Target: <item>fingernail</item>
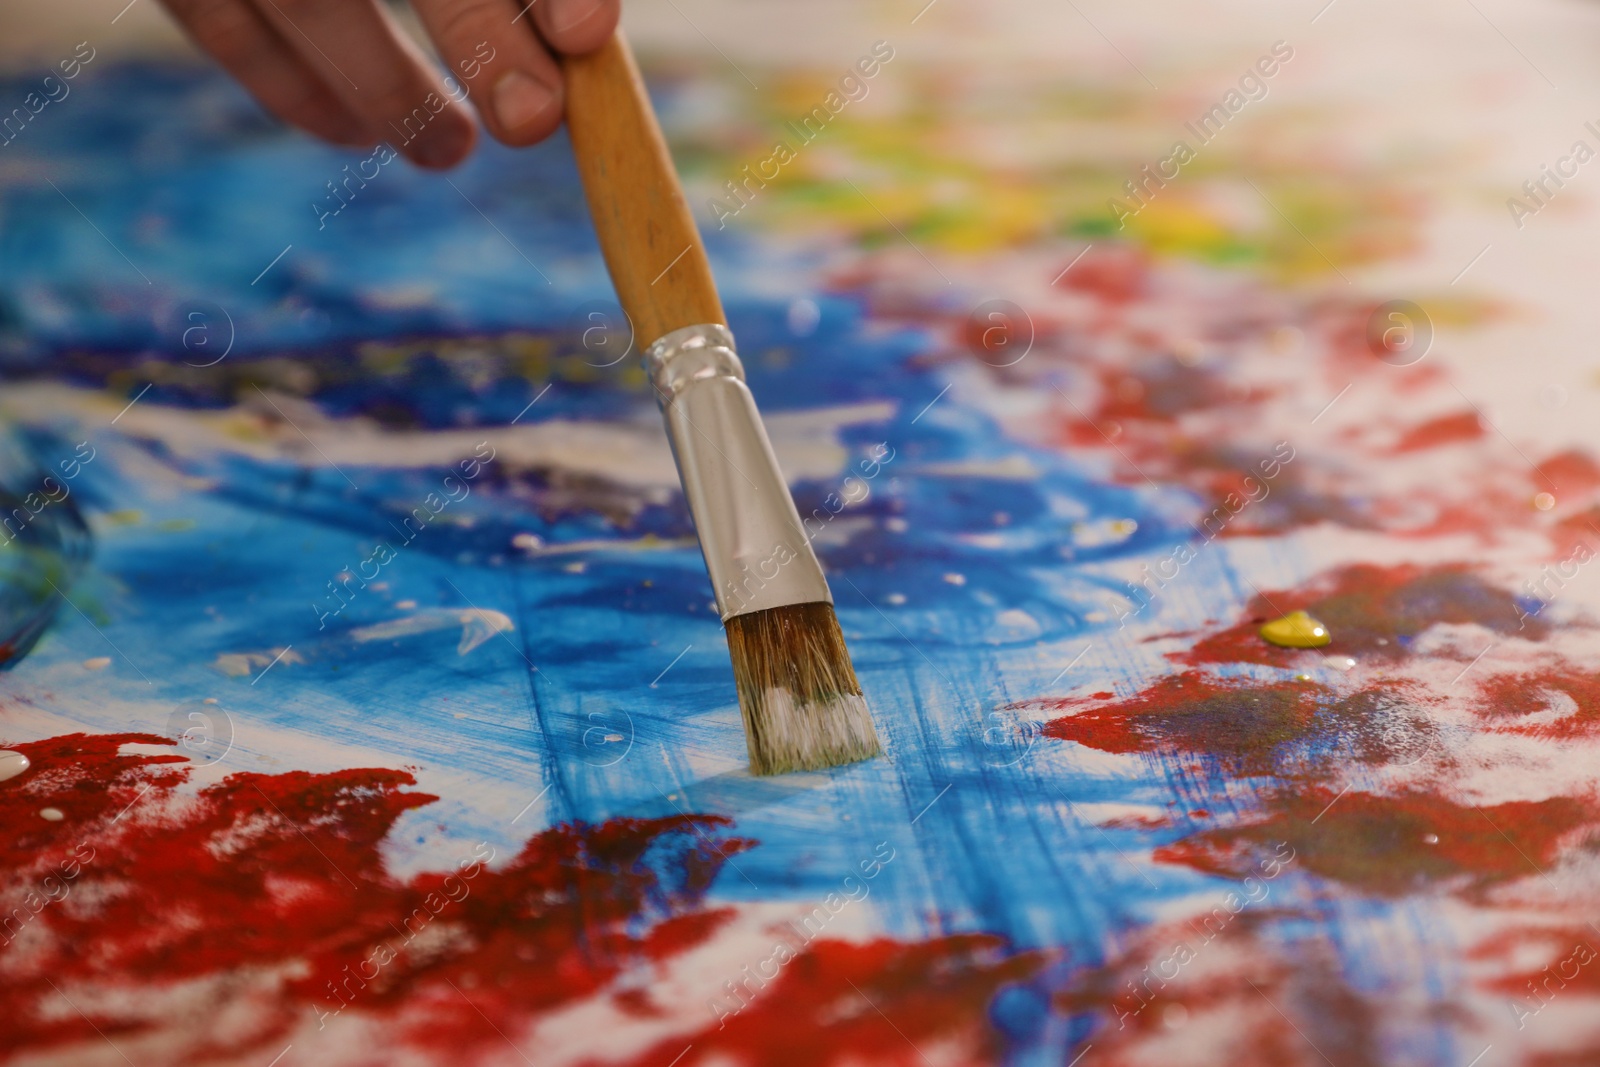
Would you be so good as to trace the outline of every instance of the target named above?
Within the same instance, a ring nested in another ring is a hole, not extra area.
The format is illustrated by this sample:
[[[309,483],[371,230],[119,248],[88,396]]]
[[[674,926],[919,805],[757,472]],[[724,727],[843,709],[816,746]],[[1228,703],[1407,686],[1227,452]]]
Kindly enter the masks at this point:
[[[473,126],[459,117],[451,121],[441,121],[433,123],[423,136],[417,140],[410,154],[415,161],[425,167],[442,169],[452,166],[463,158],[469,150],[473,136]]]
[[[531,125],[556,103],[556,96],[551,89],[528,75],[513,70],[503,75],[496,84],[494,90],[494,111],[503,129],[508,133],[515,133]]]
[[[601,8],[601,0],[551,0],[555,9],[550,13],[550,28],[555,32],[561,32],[580,24],[594,15]]]

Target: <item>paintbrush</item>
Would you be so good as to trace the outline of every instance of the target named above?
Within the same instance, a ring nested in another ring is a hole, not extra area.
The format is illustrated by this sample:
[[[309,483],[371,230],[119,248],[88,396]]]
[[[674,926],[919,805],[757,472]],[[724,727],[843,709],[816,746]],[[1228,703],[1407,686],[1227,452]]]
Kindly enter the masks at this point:
[[[701,241],[631,52],[620,32],[594,53],[564,59],[567,121],[588,203],[612,281],[643,352],[726,631],[753,774],[771,774],[832,766],[872,757],[881,749],[836,616],[829,590],[748,389]]]

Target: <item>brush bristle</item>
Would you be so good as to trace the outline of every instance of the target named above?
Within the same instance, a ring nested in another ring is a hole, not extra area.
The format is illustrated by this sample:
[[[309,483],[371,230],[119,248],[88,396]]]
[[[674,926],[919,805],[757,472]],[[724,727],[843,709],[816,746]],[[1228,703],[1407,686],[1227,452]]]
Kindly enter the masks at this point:
[[[823,601],[762,610],[731,617],[725,623],[753,774],[764,775],[824,768],[870,758],[882,751],[832,605]]]

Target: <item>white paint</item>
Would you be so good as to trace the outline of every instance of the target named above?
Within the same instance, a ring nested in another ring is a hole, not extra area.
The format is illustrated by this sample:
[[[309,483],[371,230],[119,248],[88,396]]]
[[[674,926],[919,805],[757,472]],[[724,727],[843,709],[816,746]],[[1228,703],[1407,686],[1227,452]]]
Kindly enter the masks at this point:
[[[39,810],[39,816],[48,821],[57,822],[62,821],[65,817],[64,813],[58,809],[53,807],[47,807]]]
[[[393,469],[446,467],[491,453],[495,462],[512,469],[559,470],[603,478],[664,501],[679,491],[678,474],[655,415],[629,423],[552,419],[515,426],[427,431],[388,431],[366,418],[336,418],[301,398],[274,392],[270,397],[278,412],[256,397],[224,411],[195,411],[142,403],[127,412],[118,429],[162,445],[181,456],[213,458],[233,453],[263,462],[288,461],[310,465]],[[871,401],[825,408],[770,413],[763,421],[786,476],[794,480],[834,479],[851,462],[851,454],[838,440],[842,429],[883,422],[895,416],[893,402]],[[50,383],[7,389],[6,409],[48,410],[76,404],[99,393]],[[485,444],[493,453],[478,452]]]
[[[0,750],[0,781],[4,781],[22,774],[31,765],[29,759],[22,753],[11,750]]]
[[[364,643],[383,640],[392,640],[440,630],[461,628],[461,635],[457,648],[458,655],[465,655],[499,633],[515,632],[513,621],[502,612],[486,609],[452,609],[428,609],[416,615],[362,627],[352,631],[351,636],[357,641]]]

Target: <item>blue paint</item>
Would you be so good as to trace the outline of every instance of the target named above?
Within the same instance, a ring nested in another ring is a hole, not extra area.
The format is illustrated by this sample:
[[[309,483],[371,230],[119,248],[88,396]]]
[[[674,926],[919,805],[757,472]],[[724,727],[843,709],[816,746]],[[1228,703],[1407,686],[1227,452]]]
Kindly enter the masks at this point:
[[[817,300],[821,318],[803,337],[790,327],[789,308],[740,284],[761,265],[799,270],[797,254],[711,233],[710,247],[756,395],[768,413],[885,400],[893,413],[840,434],[853,464],[884,442],[895,456],[822,547],[841,618],[888,747],[888,758],[816,775],[757,781],[747,776],[726,651],[698,550],[687,547],[529,557],[512,546],[519,533],[551,546],[691,535],[681,498],[654,500],[615,485],[574,485],[559,472],[495,468],[456,512],[472,524],[432,523],[325,626],[314,607],[341,570],[371,555],[447,470],[304,466],[227,454],[185,458],[103,424],[84,427],[105,458],[86,473],[83,495],[99,513],[138,508],[142,523],[98,526],[104,633],[70,616],[15,674],[38,679],[91,655],[112,655],[111,669],[65,687],[85,707],[102,688],[161,704],[217,695],[238,720],[261,730],[301,731],[472,780],[482,796],[460,795],[451,830],[510,842],[558,820],[700,811],[727,814],[762,845],[727,866],[715,888],[722,900],[811,899],[830,891],[883,840],[899,855],[873,887],[872,914],[882,931],[907,938],[978,929],[1091,966],[1115,939],[1179,895],[1222,891],[1217,880],[1147,860],[1175,832],[1101,828],[1080,804],[1163,804],[1198,787],[1155,761],[1136,779],[1086,768],[1068,745],[1037,740],[991,744],[989,713],[1038,694],[1110,688],[1150,670],[1149,653],[1116,637],[1106,606],[1132,594],[1104,565],[1151,558],[1193,534],[1172,518],[1193,502],[1185,491],[1107,485],[1061,453],[1026,447],[954,390],[922,417],[950,380],[911,361],[931,346],[920,330],[878,328],[852,294],[794,293]],[[269,127],[235,89],[207,72],[130,66],[92,68],[71,98],[5,150],[18,165],[1,184],[0,370],[15,381],[45,377],[129,395],[141,381],[158,381],[140,403],[214,412],[250,396],[252,383],[289,383],[323,413],[416,432],[559,419],[611,423],[654,418],[654,403],[628,364],[544,388],[526,372],[580,359],[576,310],[611,297],[564,141],[516,154],[487,144],[453,180],[392,165],[320,231],[311,206],[354,154],[327,149]],[[515,626],[458,655],[462,626],[367,641],[364,628],[414,614],[418,611],[497,610]],[[226,310],[236,343],[226,363],[189,374],[183,310],[203,300]],[[989,1017],[1022,1047],[1046,1033],[1047,992],[1019,985],[995,998]],[[218,672],[219,657],[291,647],[299,660],[232,679]],[[938,466],[1021,460],[1039,473],[1030,480],[938,472]],[[423,346],[383,375],[360,346],[377,338]],[[7,631],[30,643],[39,626],[36,602],[2,605]],[[1075,525],[1134,520],[1126,539],[1075,545]],[[51,535],[62,558],[85,559],[72,505]],[[841,487],[826,477],[793,486],[806,515]],[[483,338],[475,359],[440,356],[438,338]],[[180,493],[138,474],[149,463],[192,479]],[[1102,648],[1079,673],[1051,680],[1092,639]],[[508,815],[547,788],[535,813],[508,828]],[[531,339],[545,355],[528,361],[504,335]],[[48,177],[105,233],[104,241],[43,178]],[[1152,627],[1179,609],[1162,602],[1140,621]],[[1228,566],[1215,562],[1209,590],[1228,589]],[[1363,921],[1382,921],[1386,906],[1368,903]],[[108,712],[103,729],[138,729]],[[311,375],[285,378],[285,359]]]

